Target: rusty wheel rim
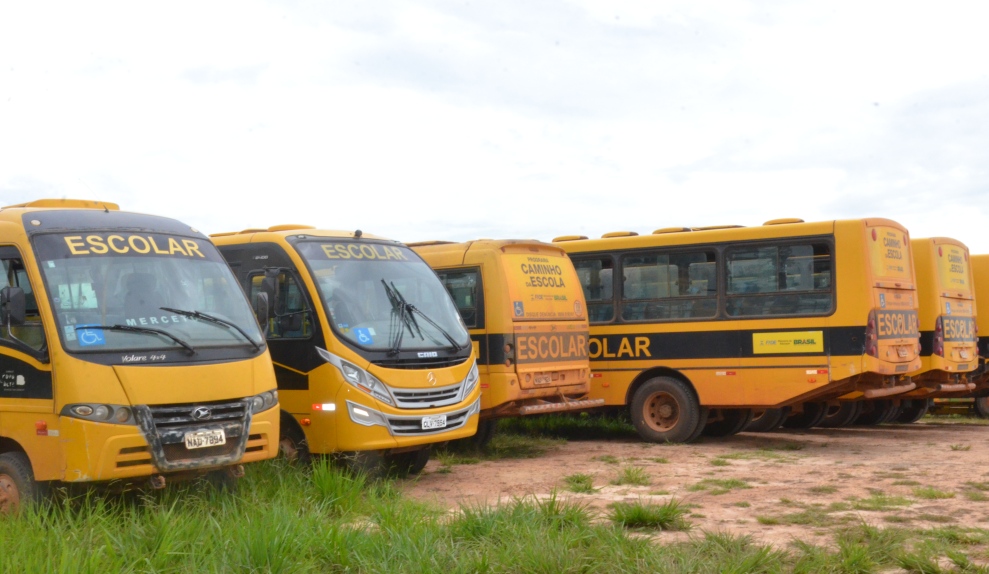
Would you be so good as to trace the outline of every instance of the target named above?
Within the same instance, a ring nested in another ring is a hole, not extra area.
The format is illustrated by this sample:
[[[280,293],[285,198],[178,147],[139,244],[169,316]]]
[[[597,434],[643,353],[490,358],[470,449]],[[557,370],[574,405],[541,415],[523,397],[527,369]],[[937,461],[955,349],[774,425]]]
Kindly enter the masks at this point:
[[[10,476],[5,474],[0,474],[0,514],[10,513],[18,508],[20,503],[20,494],[16,484]]]
[[[680,415],[680,406],[674,396],[666,392],[655,392],[646,399],[643,410],[644,419],[649,428],[657,432],[667,432],[673,429],[679,421]]]

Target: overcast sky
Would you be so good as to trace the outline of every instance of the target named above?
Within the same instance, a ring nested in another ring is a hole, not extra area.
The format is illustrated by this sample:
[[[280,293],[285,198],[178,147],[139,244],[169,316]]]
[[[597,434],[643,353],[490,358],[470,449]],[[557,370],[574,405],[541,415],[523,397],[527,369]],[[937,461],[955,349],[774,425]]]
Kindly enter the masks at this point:
[[[983,2],[733,1],[344,1],[57,2],[0,0],[0,206],[47,197],[97,199],[119,203],[122,209],[176,217],[208,233],[288,223],[364,231],[405,241],[489,237],[550,239],[559,235],[724,224],[758,225],[771,218],[798,217],[808,221],[877,216],[899,220],[915,237],[948,236],[963,240],[974,253],[989,253],[989,49],[989,5]]]

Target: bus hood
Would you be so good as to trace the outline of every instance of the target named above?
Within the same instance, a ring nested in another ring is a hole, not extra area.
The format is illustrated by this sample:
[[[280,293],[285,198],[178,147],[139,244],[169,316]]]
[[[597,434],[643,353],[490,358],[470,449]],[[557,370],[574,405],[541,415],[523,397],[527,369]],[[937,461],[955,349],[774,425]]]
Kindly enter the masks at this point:
[[[273,375],[256,372],[261,361],[245,360],[206,365],[150,366],[113,366],[114,370],[132,405],[152,405],[214,401],[245,398],[272,389],[274,385]]]

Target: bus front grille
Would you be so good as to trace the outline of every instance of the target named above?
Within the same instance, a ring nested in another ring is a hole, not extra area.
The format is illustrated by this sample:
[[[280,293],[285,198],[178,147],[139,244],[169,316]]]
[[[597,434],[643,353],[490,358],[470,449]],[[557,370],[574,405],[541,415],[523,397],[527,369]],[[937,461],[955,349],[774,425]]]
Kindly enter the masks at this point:
[[[463,426],[467,421],[470,415],[470,409],[464,409],[455,413],[447,414],[446,427],[438,428],[422,429],[422,417],[411,417],[407,418],[389,417],[387,420],[392,434],[396,436],[407,436],[428,435],[457,429]]]
[[[392,387],[388,387],[396,401],[397,408],[414,409],[440,407],[455,404],[460,400],[461,389],[463,385],[461,383],[447,387],[423,389],[399,389]]]
[[[247,400],[164,405],[141,405],[134,408],[135,417],[149,444],[153,462],[161,471],[184,470],[230,464],[238,461],[242,458],[248,438],[247,430],[251,421],[251,411]],[[185,438],[188,433],[214,432],[223,430],[225,444],[191,449],[186,447]]]
[[[413,370],[424,369],[435,369],[455,366],[464,363],[466,359],[463,357],[456,357],[452,358],[437,358],[421,359],[417,358],[409,359],[382,359],[371,361],[374,365],[385,368]]]

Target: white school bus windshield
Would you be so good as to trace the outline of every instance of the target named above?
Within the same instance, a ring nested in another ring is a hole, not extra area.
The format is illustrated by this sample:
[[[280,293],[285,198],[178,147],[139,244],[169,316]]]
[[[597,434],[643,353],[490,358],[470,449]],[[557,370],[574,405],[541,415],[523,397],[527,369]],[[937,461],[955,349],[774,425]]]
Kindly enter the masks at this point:
[[[38,235],[33,242],[64,348],[70,352],[151,351],[157,361],[184,360],[204,348],[245,347],[255,350],[263,346],[263,339],[237,282],[213,245],[206,240],[152,233],[130,233],[117,231]]]
[[[407,247],[358,241],[301,241],[295,246],[309,266],[328,317],[336,333],[347,341],[367,350],[398,352],[411,350],[427,353],[441,349],[464,348],[470,344],[468,334],[447,292],[431,268]]]

